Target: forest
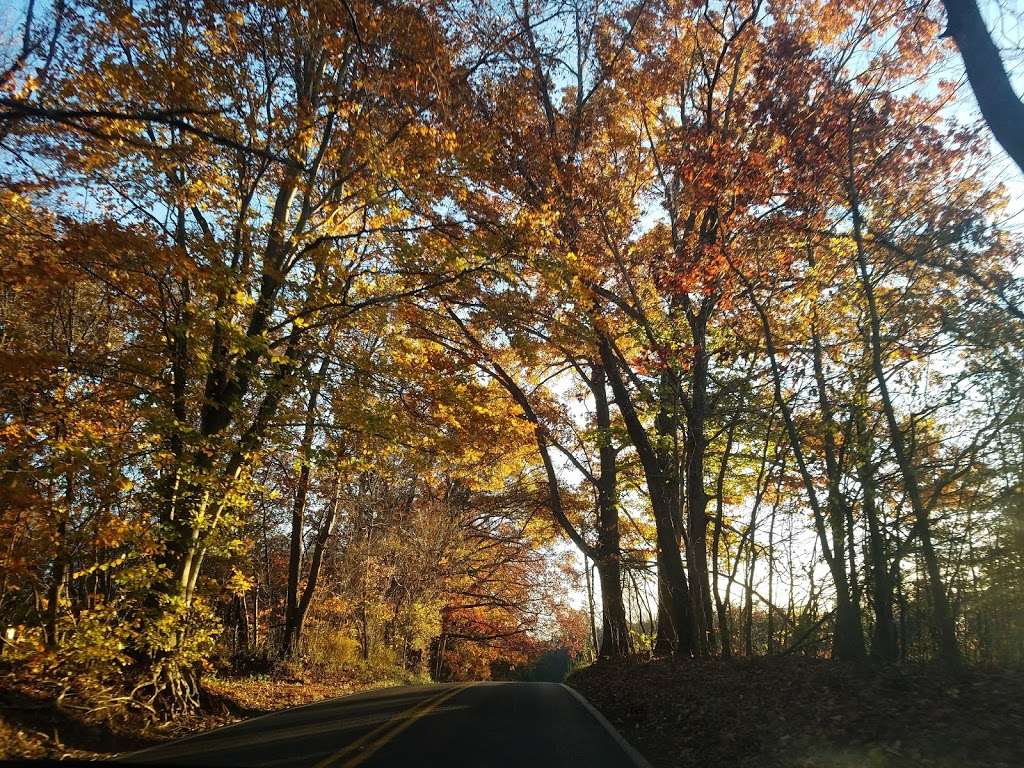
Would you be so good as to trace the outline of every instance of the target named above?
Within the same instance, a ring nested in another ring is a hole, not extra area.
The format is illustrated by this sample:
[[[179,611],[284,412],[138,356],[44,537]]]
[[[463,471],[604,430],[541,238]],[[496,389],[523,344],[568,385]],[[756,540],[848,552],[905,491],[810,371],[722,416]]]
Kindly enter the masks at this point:
[[[1020,208],[1024,166],[1023,111],[974,2],[906,0],[21,0],[0,7],[0,683],[92,720],[161,723],[200,717],[219,686],[307,682],[351,689],[390,682],[527,679],[558,656],[638,682],[651,659],[698,671],[770,657],[826,667],[1020,671],[1024,664],[1024,281]],[[1021,23],[1011,7],[982,3],[986,18]]]

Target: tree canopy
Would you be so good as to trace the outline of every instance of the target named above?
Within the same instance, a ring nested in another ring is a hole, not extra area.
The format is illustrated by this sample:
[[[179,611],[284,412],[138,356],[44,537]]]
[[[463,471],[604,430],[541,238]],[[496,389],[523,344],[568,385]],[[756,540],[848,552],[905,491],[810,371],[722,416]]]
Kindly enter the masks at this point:
[[[340,0],[59,0],[45,7],[29,2],[0,64],[0,613],[5,654],[84,707],[126,706],[162,717],[197,707],[201,675],[217,665],[373,663],[448,680],[506,675],[560,648],[588,657],[760,655],[794,651],[855,661],[1021,664],[1024,632],[1024,299],[1020,234],[1006,219],[1009,194],[985,172],[994,152],[986,129],[957,120],[962,85],[942,79],[955,53],[938,3],[822,0],[527,0],[516,4]]]

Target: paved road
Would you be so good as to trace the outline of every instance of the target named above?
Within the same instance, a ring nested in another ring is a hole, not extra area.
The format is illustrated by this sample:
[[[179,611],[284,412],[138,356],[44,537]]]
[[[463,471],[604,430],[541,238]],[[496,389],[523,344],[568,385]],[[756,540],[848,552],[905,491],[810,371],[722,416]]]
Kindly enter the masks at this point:
[[[289,709],[121,757],[122,762],[186,766],[238,766],[266,768],[352,768],[356,766],[442,766],[453,768],[577,766],[588,768],[637,768],[647,764],[576,692],[556,683],[508,683],[430,685],[380,690]]]

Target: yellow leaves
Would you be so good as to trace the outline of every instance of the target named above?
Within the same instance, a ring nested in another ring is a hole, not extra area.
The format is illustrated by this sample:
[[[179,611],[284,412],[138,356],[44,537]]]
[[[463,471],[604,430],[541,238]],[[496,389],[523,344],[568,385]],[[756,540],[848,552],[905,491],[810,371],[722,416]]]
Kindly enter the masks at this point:
[[[92,565],[74,572],[71,577],[73,581],[88,575],[98,572],[105,572],[122,564],[127,561],[127,554],[122,554],[112,559]]]
[[[285,365],[290,361],[286,354],[271,349],[267,355],[267,360],[271,366],[281,366]]]
[[[249,592],[252,588],[254,583],[252,579],[245,574],[236,567],[233,567],[231,574],[224,584],[224,589],[230,594],[237,596],[242,596]]]
[[[237,306],[242,307],[253,306],[257,301],[248,293],[241,289],[237,289],[233,295],[234,300]]]
[[[6,225],[12,217],[26,213],[31,209],[31,203],[27,197],[13,190],[4,188],[0,190],[0,225]]]
[[[434,407],[433,415],[435,419],[445,426],[456,430],[461,429],[462,425],[453,408],[449,405],[440,401]]]

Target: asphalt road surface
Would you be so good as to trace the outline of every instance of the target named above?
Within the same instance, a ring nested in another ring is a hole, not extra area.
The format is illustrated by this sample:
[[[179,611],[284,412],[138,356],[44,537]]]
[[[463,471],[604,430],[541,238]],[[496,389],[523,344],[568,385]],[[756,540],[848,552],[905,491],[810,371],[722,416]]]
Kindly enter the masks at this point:
[[[579,766],[587,768],[641,768],[648,765],[583,698],[565,686],[553,683],[522,683],[510,682],[431,685],[378,690],[286,710],[120,757],[126,763],[178,766],[305,768],[352,768],[356,766],[381,766],[512,767]]]

